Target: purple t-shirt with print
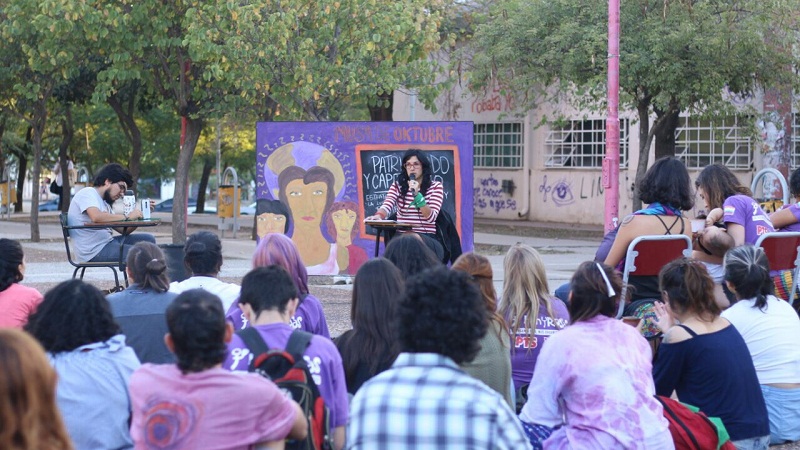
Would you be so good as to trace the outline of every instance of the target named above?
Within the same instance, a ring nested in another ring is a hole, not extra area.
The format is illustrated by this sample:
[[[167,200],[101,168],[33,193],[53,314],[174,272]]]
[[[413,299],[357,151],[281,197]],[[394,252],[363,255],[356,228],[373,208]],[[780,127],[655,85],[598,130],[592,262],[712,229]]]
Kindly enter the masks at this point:
[[[745,230],[745,243],[750,244],[755,244],[759,236],[765,233],[774,231],[774,228],[768,216],[756,201],[750,197],[745,195],[739,194],[727,198],[723,204],[723,221],[726,223],[734,223],[743,226]]]
[[[789,209],[795,218],[797,222],[793,223],[782,228],[777,231],[786,232],[800,232],[800,204],[795,203],[788,205],[784,205],[780,210]]]
[[[550,317],[543,303],[540,303],[538,317],[535,323],[535,331],[533,337],[524,326],[520,327],[515,334],[512,344],[511,353],[512,379],[516,390],[524,385],[530,383],[541,347],[546,340],[556,332],[566,327],[569,323],[569,316],[567,308],[563,301],[554,297],[551,300],[555,317]],[[524,317],[523,323],[528,319]]]
[[[291,326],[296,329],[300,329],[330,339],[329,331],[326,319],[320,301],[313,295],[307,294],[299,305],[294,315],[291,319]],[[229,310],[226,316],[229,321],[233,323],[235,330],[240,330],[248,327],[248,322],[243,313],[237,304],[233,304]]]
[[[345,426],[348,418],[348,396],[342,360],[338,351],[330,339],[315,335],[305,353],[304,358],[311,374],[320,391],[321,395],[331,412],[331,427]],[[238,335],[234,335],[228,345],[228,353],[222,367],[234,371],[248,371],[249,364],[252,356],[243,341]],[[284,323],[274,323],[266,325],[259,325],[255,327],[269,347],[284,349],[294,328]]]

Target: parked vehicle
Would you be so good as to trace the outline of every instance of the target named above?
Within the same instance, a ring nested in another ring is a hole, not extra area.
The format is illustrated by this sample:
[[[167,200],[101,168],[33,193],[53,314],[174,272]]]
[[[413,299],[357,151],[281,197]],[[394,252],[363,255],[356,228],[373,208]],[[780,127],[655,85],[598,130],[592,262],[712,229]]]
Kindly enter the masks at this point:
[[[38,211],[42,212],[45,211],[59,211],[58,204],[58,197],[52,199],[44,201],[39,203],[38,207]]]

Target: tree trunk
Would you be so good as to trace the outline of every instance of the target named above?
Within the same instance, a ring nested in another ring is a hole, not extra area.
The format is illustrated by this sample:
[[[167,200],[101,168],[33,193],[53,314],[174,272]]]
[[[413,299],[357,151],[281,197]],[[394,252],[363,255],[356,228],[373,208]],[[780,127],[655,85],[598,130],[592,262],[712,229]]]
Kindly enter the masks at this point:
[[[175,191],[173,199],[172,224],[172,236],[174,244],[183,244],[186,242],[187,220],[187,211],[186,207],[188,199],[189,173],[191,161],[197,145],[203,125],[203,120],[186,117],[186,135],[184,144],[180,150],[176,170]]]
[[[131,145],[132,151],[128,166],[135,183],[139,180],[141,169],[142,147],[141,132],[136,123],[134,115],[137,96],[134,92],[126,98],[124,105],[118,94],[110,96],[106,101],[112,108],[116,114],[123,132]]]
[[[214,161],[204,157],[203,162],[203,166],[201,178],[199,183],[198,190],[196,212],[199,213],[205,213],[205,195],[211,173],[214,168]]]
[[[33,122],[33,146],[34,152],[33,159],[33,176],[32,183],[36,190],[32,197],[30,218],[31,216],[31,238],[32,242],[40,242],[40,233],[38,221],[38,210],[39,202],[38,187],[40,183],[42,152],[42,140],[45,128],[47,116],[46,103],[43,101],[39,101],[34,105]],[[63,177],[68,177],[68,174],[63,174]],[[17,178],[22,178],[22,175]]]
[[[27,170],[28,158],[30,149],[33,148],[33,127],[28,126],[26,133],[25,144],[26,151],[22,151],[17,154],[18,161],[17,192],[16,200],[14,210],[14,212],[23,212],[23,192]]]
[[[676,109],[669,112],[664,113],[664,120],[661,125],[656,130],[654,138],[655,142],[655,160],[664,157],[670,157],[675,156],[676,140],[676,132],[679,122],[679,116],[680,112]]]
[[[638,102],[637,107],[637,111],[639,119],[639,156],[633,189],[632,212],[642,209],[642,202],[639,196],[639,184],[644,175],[648,166],[650,142],[649,136],[650,128],[650,97],[645,97]]]
[[[371,121],[393,121],[393,92],[385,92],[377,95],[377,103],[373,106],[368,105]]]
[[[71,115],[71,107],[67,104],[64,117],[61,121],[62,135],[62,139],[59,146],[59,163],[61,167],[62,181],[62,205],[61,212],[68,212],[71,199],[71,187],[69,173],[69,162],[67,159],[67,152],[74,135],[74,128]]]

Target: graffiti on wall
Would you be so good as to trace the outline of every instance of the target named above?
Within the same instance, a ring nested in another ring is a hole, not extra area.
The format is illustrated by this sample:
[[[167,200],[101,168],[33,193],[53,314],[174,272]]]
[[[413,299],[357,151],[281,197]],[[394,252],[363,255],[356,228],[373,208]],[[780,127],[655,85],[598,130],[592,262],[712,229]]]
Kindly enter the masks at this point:
[[[505,210],[512,211],[517,211],[517,203],[515,199],[509,197],[507,193],[503,191],[500,180],[496,179],[490,174],[487,178],[476,178],[473,190],[475,214],[482,216],[488,214],[495,214]]]
[[[543,203],[551,203],[557,207],[561,207],[574,204],[576,201],[601,197],[605,194],[602,182],[602,176],[584,176],[577,180],[570,180],[565,177],[562,177],[555,180],[548,180],[548,175],[543,175],[541,184],[538,185],[538,192]]]
[[[485,112],[506,112],[513,111],[515,107],[514,98],[514,94],[512,93],[502,94],[500,85],[495,85],[492,90],[482,97],[476,98],[472,103],[471,108],[471,112],[477,114]]]

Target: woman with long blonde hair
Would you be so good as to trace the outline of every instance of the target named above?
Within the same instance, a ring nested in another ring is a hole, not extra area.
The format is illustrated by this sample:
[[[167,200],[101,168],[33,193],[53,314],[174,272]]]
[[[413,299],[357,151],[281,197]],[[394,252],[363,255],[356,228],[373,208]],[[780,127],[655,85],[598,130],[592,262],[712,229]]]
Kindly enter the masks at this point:
[[[548,337],[567,326],[569,322],[569,315],[565,303],[550,294],[544,264],[538,252],[528,245],[519,243],[511,247],[504,258],[504,266],[505,280],[499,313],[506,320],[512,339],[511,356],[512,377],[516,391],[521,394],[520,389],[530,382],[541,346]]]
[[[48,362],[42,346],[26,333],[13,329],[0,329],[0,408],[0,448],[10,450],[69,450],[73,448],[55,401],[56,379],[55,371]]]
[[[481,349],[475,359],[470,362],[462,364],[462,368],[469,374],[480,380],[503,396],[509,406],[513,408],[511,392],[511,364],[509,356],[510,342],[508,328],[504,319],[497,311],[497,296],[493,284],[493,272],[490,261],[484,256],[473,253],[464,253],[457,258],[452,267],[453,270],[459,270],[468,274],[471,280],[479,289],[489,317],[489,328],[486,334],[479,342]]]

